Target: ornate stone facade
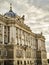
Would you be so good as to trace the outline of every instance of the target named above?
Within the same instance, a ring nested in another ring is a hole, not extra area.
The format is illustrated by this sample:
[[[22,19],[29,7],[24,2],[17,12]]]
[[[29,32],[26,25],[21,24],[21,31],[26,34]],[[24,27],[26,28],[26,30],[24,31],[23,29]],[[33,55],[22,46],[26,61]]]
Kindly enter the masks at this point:
[[[12,11],[12,7],[10,7],[10,11],[7,13],[3,15],[0,15],[0,65],[47,65],[46,49],[45,46],[45,39],[43,35],[41,34],[36,34],[31,31],[30,27],[29,27],[25,24],[24,23],[24,15],[21,17],[17,15]]]

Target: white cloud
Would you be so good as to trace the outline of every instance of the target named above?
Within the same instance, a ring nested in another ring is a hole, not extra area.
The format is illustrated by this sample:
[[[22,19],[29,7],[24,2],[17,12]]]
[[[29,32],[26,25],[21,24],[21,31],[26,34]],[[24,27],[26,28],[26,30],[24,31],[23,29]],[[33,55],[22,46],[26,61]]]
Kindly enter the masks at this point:
[[[47,53],[47,57],[49,60],[49,53]]]

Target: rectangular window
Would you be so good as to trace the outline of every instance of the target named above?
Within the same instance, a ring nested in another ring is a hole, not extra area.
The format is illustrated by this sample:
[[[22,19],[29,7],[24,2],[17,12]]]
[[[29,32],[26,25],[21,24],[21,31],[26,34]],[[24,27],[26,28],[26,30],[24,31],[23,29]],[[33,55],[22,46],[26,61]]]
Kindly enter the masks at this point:
[[[22,61],[21,60],[21,65],[22,65]]]
[[[20,44],[21,39],[19,37],[18,40],[19,46],[21,43]]]
[[[1,61],[0,64],[1,65],[2,65]]]
[[[8,51],[4,50],[4,56],[7,56],[7,52]]]
[[[0,43],[2,43],[2,36],[0,36]]]
[[[31,60],[30,63],[31,65]]]
[[[26,62],[29,64],[29,61]]]
[[[24,65],[26,65],[26,61],[24,61]]]
[[[17,65],[19,65],[19,59],[17,62]]]
[[[3,50],[0,49],[0,56],[4,55],[3,54]]]
[[[7,44],[8,42],[8,30],[7,26],[4,26],[4,43]]]
[[[0,56],[1,54],[1,49],[0,51]]]

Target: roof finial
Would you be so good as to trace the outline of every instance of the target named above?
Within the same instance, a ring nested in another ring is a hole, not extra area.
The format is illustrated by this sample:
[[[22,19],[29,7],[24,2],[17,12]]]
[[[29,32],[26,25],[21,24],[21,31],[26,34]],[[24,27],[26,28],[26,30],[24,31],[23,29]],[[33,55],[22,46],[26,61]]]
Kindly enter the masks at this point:
[[[12,3],[10,3],[10,11],[12,11]]]

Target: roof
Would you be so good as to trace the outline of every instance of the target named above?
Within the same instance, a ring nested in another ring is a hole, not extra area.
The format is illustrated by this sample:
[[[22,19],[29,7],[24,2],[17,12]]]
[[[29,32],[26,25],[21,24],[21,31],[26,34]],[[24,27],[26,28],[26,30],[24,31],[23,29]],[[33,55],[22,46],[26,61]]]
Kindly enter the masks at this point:
[[[10,2],[10,9],[8,13],[7,11],[4,15],[4,16],[11,17],[16,17],[16,12],[15,14],[12,10],[12,4]]]
[[[14,11],[10,11],[8,12],[7,12],[3,15],[5,16],[12,17],[16,17],[16,13],[12,12]]]

